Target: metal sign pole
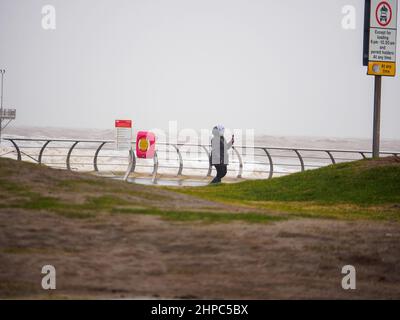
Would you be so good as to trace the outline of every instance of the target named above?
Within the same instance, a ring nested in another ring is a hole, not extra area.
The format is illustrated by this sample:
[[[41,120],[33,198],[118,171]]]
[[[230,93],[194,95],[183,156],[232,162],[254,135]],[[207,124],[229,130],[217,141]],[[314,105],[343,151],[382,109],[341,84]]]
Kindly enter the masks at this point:
[[[0,143],[1,145],[1,141],[2,125],[3,109],[3,81],[5,70],[3,69],[4,70],[0,70],[1,74],[1,97],[0,114]]]
[[[0,70],[1,74],[1,79],[2,77],[1,82],[1,111],[3,108],[3,79],[5,71],[6,70]]]
[[[382,80],[382,76],[378,75],[375,76],[374,97],[374,107],[373,130],[373,158],[378,158],[380,154],[380,129],[381,107],[381,98]]]
[[[374,105],[373,128],[372,157],[377,159],[380,155],[380,133],[381,111],[381,101],[382,77],[387,76],[394,77],[396,74],[396,50],[397,28],[397,16],[398,0],[365,0],[365,7],[364,36],[363,64],[368,66],[367,74],[374,76]]]

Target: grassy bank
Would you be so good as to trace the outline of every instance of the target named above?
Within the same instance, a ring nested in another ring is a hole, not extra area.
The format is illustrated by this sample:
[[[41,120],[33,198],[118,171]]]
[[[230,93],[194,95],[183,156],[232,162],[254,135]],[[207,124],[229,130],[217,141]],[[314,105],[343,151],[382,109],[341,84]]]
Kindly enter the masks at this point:
[[[19,162],[8,159],[0,159],[0,210],[23,210],[47,212],[56,214],[71,218],[94,218],[104,215],[115,215],[122,214],[159,216],[164,219],[176,221],[195,221],[211,223],[222,223],[234,221],[240,221],[254,223],[265,223],[287,219],[288,217],[268,214],[265,210],[254,211],[242,206],[230,207],[154,187],[134,184],[97,177],[89,174],[70,172],[63,170],[57,170],[46,167],[24,162]]]
[[[394,157],[377,160],[364,160],[355,162],[339,164],[269,180],[248,181],[236,184],[221,184],[198,188],[182,188],[177,191],[215,201],[246,204],[250,206],[288,213],[297,216],[310,217],[355,219],[359,218],[385,220],[400,220],[400,160]]]
[[[165,188],[131,184],[120,181],[109,180],[88,174],[70,172],[7,159],[0,159],[0,210],[8,209],[50,212],[73,218],[93,218],[100,215],[131,214],[156,215],[168,220],[183,221],[222,222],[238,221],[263,223],[303,217],[354,220],[358,219],[373,220],[400,221],[400,161],[394,157],[378,160],[366,160],[329,166],[316,170],[308,171],[270,180],[248,181],[236,184],[223,184],[203,187],[183,188]]]

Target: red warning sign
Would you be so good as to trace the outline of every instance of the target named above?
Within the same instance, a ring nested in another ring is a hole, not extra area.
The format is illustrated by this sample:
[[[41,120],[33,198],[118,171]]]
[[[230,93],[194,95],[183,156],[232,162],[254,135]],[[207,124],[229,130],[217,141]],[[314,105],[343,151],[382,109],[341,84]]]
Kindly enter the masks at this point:
[[[393,10],[391,6],[388,2],[384,1],[381,1],[376,8],[375,16],[376,20],[380,26],[385,27],[389,25],[392,19],[393,15]]]
[[[130,120],[115,120],[115,127],[120,128],[132,128],[132,121]]]

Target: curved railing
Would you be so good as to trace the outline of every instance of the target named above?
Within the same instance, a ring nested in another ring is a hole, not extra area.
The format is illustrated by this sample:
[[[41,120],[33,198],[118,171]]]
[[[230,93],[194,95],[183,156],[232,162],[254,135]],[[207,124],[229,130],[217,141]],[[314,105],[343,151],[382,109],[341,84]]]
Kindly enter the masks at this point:
[[[154,183],[160,175],[170,175],[179,177],[190,176],[211,176],[213,169],[210,163],[210,146],[198,144],[166,143],[157,143],[156,155],[152,160],[136,159],[135,154],[132,150],[123,152],[115,150],[115,141],[105,140],[26,138],[3,138],[10,145],[0,156],[16,158],[18,160],[24,160],[59,168],[70,170],[92,171],[107,176],[120,177],[126,181],[131,175],[140,173],[151,177]],[[235,146],[230,150],[231,159],[229,169],[230,176],[237,179],[244,178],[271,178],[295,172],[318,168],[326,165],[356,160],[371,157],[373,152],[364,150],[320,149],[291,147]],[[400,151],[383,151],[380,156],[400,156]]]

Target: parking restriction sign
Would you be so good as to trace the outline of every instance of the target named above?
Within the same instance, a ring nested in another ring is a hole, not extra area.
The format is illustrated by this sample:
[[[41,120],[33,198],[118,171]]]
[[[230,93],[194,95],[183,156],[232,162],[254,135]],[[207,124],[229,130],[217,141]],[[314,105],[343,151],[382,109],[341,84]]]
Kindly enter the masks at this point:
[[[129,150],[131,149],[132,137],[132,121],[130,120],[116,120],[115,123],[116,146],[117,151],[118,150]]]
[[[370,13],[369,44],[368,71],[368,75],[395,76],[396,72],[396,47],[397,25],[397,0],[371,0]]]

